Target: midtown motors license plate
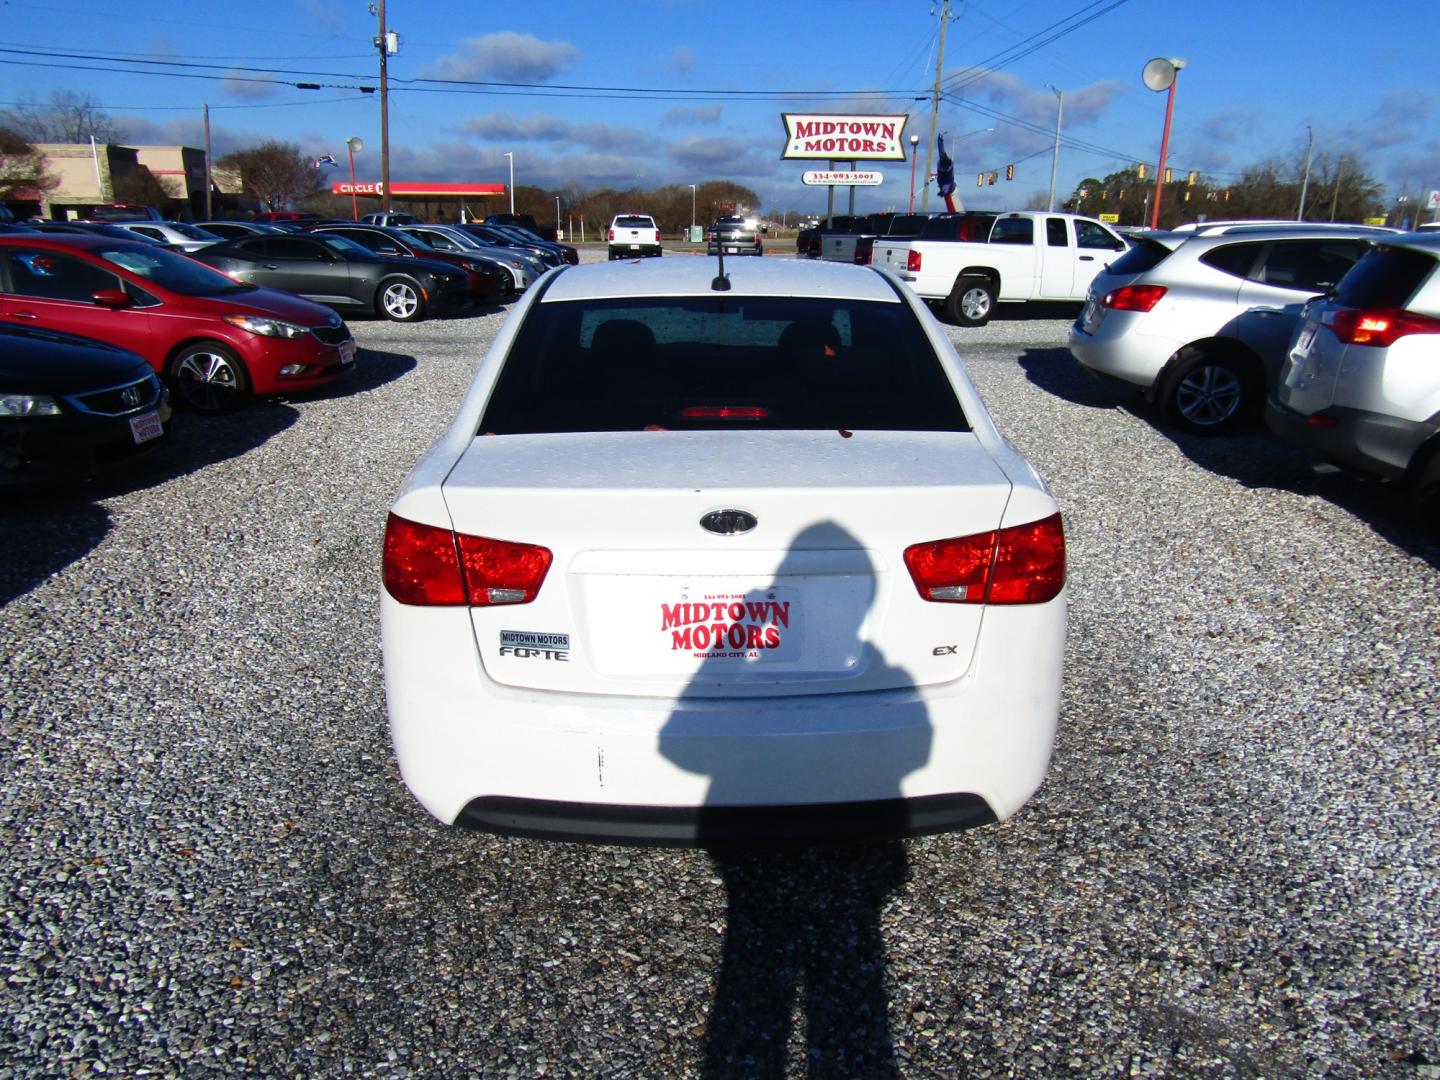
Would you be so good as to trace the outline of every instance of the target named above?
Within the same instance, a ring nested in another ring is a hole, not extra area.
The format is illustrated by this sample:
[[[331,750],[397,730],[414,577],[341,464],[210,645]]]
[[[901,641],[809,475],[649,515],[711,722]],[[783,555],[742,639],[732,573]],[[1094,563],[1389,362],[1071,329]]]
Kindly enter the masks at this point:
[[[135,443],[139,444],[160,437],[163,433],[163,427],[157,412],[151,412],[130,418],[129,423]]]

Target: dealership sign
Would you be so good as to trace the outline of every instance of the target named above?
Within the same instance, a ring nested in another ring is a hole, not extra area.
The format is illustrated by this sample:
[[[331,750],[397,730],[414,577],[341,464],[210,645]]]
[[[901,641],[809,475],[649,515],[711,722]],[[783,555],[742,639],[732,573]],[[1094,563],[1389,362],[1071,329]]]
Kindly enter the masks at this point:
[[[876,186],[882,183],[884,178],[883,173],[874,170],[860,171],[838,171],[808,170],[802,174],[802,182],[809,186]]]
[[[903,133],[908,116],[901,115],[842,114],[781,114],[787,136],[781,159],[820,160],[905,160]]]

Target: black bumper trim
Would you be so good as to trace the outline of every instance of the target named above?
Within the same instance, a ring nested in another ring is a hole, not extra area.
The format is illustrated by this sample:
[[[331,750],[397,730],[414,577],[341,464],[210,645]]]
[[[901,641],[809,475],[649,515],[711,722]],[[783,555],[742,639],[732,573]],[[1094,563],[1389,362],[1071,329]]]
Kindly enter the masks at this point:
[[[968,793],[913,798],[841,803],[732,807],[691,807],[614,805],[545,801],[493,796],[476,798],[467,804],[454,822],[459,827],[513,836],[627,845],[701,847],[732,844],[787,845],[827,841],[913,837],[994,824],[999,819],[982,797]]]

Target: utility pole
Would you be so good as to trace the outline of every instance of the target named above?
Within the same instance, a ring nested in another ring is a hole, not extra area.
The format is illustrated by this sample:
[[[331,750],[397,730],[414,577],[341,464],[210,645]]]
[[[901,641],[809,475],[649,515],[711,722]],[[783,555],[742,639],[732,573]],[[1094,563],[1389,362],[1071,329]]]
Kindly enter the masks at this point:
[[[379,53],[379,60],[381,107],[381,160],[382,182],[382,211],[389,212],[392,208],[389,167],[388,102],[388,58],[390,42],[386,24],[386,0],[378,0],[378,14],[379,32],[376,42]]]
[[[1334,222],[1336,218],[1336,213],[1343,169],[1343,164],[1344,160],[1342,155],[1337,161],[1335,184],[1332,196],[1332,205],[1330,215],[1330,221]]]
[[[204,175],[205,191],[205,221],[213,220],[212,201],[211,136],[211,130],[208,103],[202,104],[205,145],[205,171]]]
[[[932,172],[932,156],[934,151],[940,101],[946,36],[950,15],[950,0],[944,0],[941,17],[935,79],[932,94],[932,105],[926,155],[926,177],[921,200],[922,212],[928,211],[929,194],[929,178]]]
[[[1063,115],[1063,91],[1053,86],[1048,86],[1057,97],[1057,116],[1054,151],[1052,163],[1052,173],[1048,204],[1048,212],[1053,212],[1055,208],[1055,198],[1060,150],[1061,130]]]

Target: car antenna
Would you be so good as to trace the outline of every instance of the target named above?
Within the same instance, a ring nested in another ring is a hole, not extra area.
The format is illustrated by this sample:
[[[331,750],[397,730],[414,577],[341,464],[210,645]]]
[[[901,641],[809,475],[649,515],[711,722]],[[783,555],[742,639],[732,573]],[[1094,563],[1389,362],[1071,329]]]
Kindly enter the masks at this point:
[[[718,224],[714,226],[717,249],[718,269],[717,275],[712,281],[711,285],[712,291],[730,291],[732,285],[724,273],[723,258],[723,241]]]

